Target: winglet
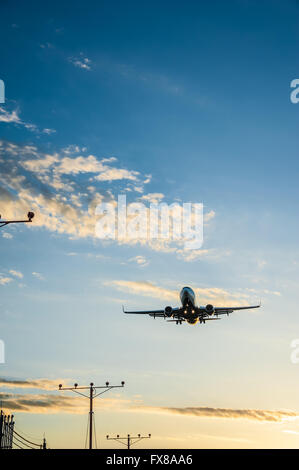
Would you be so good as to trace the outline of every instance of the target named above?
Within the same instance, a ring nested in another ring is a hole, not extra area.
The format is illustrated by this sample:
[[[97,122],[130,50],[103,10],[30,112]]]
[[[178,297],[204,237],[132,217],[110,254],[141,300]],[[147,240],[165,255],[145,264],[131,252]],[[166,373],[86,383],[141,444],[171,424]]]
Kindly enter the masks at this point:
[[[125,313],[124,306],[123,304],[122,307],[123,313]]]

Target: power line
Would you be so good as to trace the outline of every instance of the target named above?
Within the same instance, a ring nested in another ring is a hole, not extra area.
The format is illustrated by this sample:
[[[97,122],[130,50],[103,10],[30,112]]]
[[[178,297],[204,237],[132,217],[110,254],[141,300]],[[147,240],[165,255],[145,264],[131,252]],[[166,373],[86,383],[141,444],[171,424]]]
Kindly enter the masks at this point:
[[[94,425],[94,429],[95,443],[95,447],[97,450],[97,440],[96,431],[95,418],[93,421]]]
[[[13,445],[18,447],[20,449],[24,449],[24,448],[20,446],[13,441]]]
[[[76,393],[84,397],[89,399],[89,405],[90,403],[89,412],[89,449],[92,449],[93,445],[93,414],[94,416],[93,407],[93,399],[115,388],[123,388],[126,382],[122,381],[120,385],[110,385],[109,382],[106,382],[105,386],[95,386],[92,381],[89,386],[81,386],[79,388],[77,383],[74,384],[74,387],[62,387],[62,384],[59,384],[59,391],[71,391]],[[86,395],[80,391],[77,390],[89,390],[89,395]],[[105,389],[102,391],[97,393],[97,389]]]
[[[24,445],[28,448],[36,450],[35,448],[22,441],[22,440],[18,438],[14,435],[13,438],[13,442],[16,438],[17,441],[23,445]]]
[[[88,414],[87,423],[86,431],[85,442],[85,450],[87,447],[88,431],[89,425],[89,416]]]
[[[39,447],[41,447],[41,444],[35,443],[31,441],[28,440],[22,436],[14,429],[13,431],[14,433],[15,434],[25,441],[32,445]]]
[[[12,449],[14,444],[17,448],[28,449],[34,449],[32,450],[41,449],[47,449],[45,437],[42,442],[37,443],[24,437],[21,433],[17,432],[15,428],[14,415],[5,415],[1,409],[0,416],[0,449]]]
[[[18,427],[20,426],[16,426],[15,424],[14,429],[18,431],[17,432],[23,436],[24,436],[28,439],[31,439],[36,441],[40,439],[39,438],[35,436],[31,436],[33,435],[26,433],[28,432],[25,432]]]
[[[151,438],[151,434],[148,434],[148,436],[142,436],[139,434],[136,436],[130,436],[130,434],[128,434],[127,437],[121,437],[118,435],[115,437],[110,437],[108,434],[106,437],[107,440],[114,440],[124,445],[129,449],[138,442],[144,439],[146,439]]]

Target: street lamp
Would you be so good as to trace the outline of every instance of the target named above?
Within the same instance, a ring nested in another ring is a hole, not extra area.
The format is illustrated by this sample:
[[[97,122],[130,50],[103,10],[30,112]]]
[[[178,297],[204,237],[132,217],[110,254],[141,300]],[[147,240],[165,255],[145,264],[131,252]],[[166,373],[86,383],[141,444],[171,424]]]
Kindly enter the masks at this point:
[[[34,213],[31,211],[30,210],[27,214],[28,219],[26,220],[2,220],[1,215],[0,216],[0,228],[9,224],[16,223],[31,223],[33,218],[34,218]]]

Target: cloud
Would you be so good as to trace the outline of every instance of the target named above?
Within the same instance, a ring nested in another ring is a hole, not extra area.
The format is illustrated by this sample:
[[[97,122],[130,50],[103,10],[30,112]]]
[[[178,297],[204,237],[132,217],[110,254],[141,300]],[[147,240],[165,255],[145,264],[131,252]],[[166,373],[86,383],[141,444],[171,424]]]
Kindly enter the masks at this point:
[[[32,275],[36,278],[40,280],[45,280],[44,276],[40,273],[38,272],[32,272]]]
[[[210,439],[219,441],[220,440],[230,442],[249,443],[252,441],[246,438],[225,436],[214,434],[202,434],[204,433],[188,434],[184,433],[184,436],[166,436],[162,435],[160,436],[155,434],[155,438],[170,442],[181,442],[179,443],[185,442],[189,444],[189,448],[193,448],[192,440],[197,446],[198,441],[202,441],[204,439]]]
[[[110,281],[104,281],[104,285],[114,287],[120,291],[136,295],[166,300],[167,301],[172,301],[179,302],[179,291],[181,287],[177,287],[177,289],[171,289],[165,288],[147,281],[108,280]],[[201,288],[194,286],[193,289],[201,305],[204,305],[210,302],[218,306],[238,306],[247,305],[249,301],[249,295],[241,291],[232,292],[227,290],[215,287]]]
[[[57,132],[56,131],[55,129],[48,128],[44,128],[42,132],[45,134],[50,135]]]
[[[77,396],[72,396],[69,392],[57,391],[56,395],[52,393],[28,394],[0,393],[0,401],[2,404],[2,408],[8,413],[23,412],[21,413],[48,414],[61,413],[82,414],[86,414],[88,407],[88,402],[85,397]],[[105,400],[101,401],[101,410],[116,410],[120,411],[131,404],[133,404],[133,401],[119,398],[105,398]]]
[[[99,161],[94,155],[90,155],[86,157],[81,156],[73,157],[63,157],[58,160],[57,165],[54,170],[57,174],[71,174],[76,175],[80,173],[99,173],[105,169],[101,161]]]
[[[10,413],[19,412],[40,414],[45,413],[49,414],[58,413],[85,414],[88,407],[87,401],[84,397],[78,396],[73,396],[66,392],[59,391],[55,394],[47,392],[54,388],[57,388],[58,381],[48,381],[47,379],[33,380],[15,380],[11,381],[4,379],[0,379],[0,385],[7,388],[23,388],[44,389],[46,393],[30,394],[0,393],[0,401],[4,410]],[[145,413],[152,413],[202,418],[205,419],[240,419],[261,422],[268,422],[277,423],[289,420],[293,420],[299,417],[298,413],[288,410],[235,409],[225,408],[201,407],[153,407],[140,404],[140,399],[121,399],[119,396],[114,398],[107,398],[101,402],[101,410],[112,411],[119,411]]]
[[[45,174],[53,164],[58,162],[59,160],[59,155],[56,153],[52,155],[48,154],[44,154],[41,158],[36,158],[23,161],[20,162],[24,169],[29,171],[32,172],[41,173]],[[36,147],[32,147],[28,150],[30,150],[34,156],[40,156]],[[23,153],[22,151],[22,147],[18,148],[18,149],[21,154]]]
[[[137,294],[142,296],[151,297],[168,300],[179,301],[179,295],[178,291],[174,290],[166,289],[155,285],[150,282],[146,281],[135,281],[115,280],[110,281],[104,281],[104,285],[109,286],[114,286],[119,290],[123,292],[128,292],[133,294]]]
[[[68,59],[70,63],[71,63],[76,67],[90,71],[91,69],[91,60],[83,55],[81,52],[79,57],[71,57]]]
[[[58,384],[64,381],[60,379],[53,380],[45,379],[24,379],[26,380],[3,378],[0,378],[0,385],[4,388],[27,389],[36,389],[48,392],[52,390],[57,390],[57,394],[44,393],[38,394],[28,394],[0,393],[0,400],[5,410],[33,413],[56,413],[60,412],[73,413],[86,413],[87,401],[83,397],[71,396],[64,392],[58,392]],[[140,396],[132,400],[117,398],[106,398],[101,404],[101,408],[113,410],[117,409],[129,412],[161,413],[170,415],[191,416],[189,417],[224,419],[243,419],[261,422],[281,422],[287,420],[295,419],[299,417],[297,412],[289,410],[238,409],[209,407],[205,406],[195,407],[156,407],[140,404]],[[287,430],[284,432],[293,432]]]
[[[20,278],[21,279],[23,278],[23,274],[19,271],[17,271],[13,269],[12,269],[8,271],[10,272],[9,273],[16,277]]]
[[[142,175],[138,170],[123,168],[114,156],[100,158],[93,154],[85,155],[86,149],[73,145],[65,147],[58,151],[50,152],[41,151],[36,145],[24,145],[0,140],[0,205],[5,206],[5,217],[18,217],[27,213],[28,209],[36,213],[31,227],[43,227],[53,232],[67,235],[71,238],[96,238],[96,224],[100,217],[95,210],[100,203],[109,202],[116,207],[118,194],[123,194],[125,190],[143,193],[145,184],[150,180],[150,175]],[[173,225],[170,221],[169,236],[155,238],[151,238],[148,225],[149,217],[149,207],[144,205],[143,219],[147,226],[147,230],[142,234],[136,236],[133,229],[134,221],[128,229],[126,236],[109,241],[121,245],[144,246],[158,252],[171,253],[186,261],[196,261],[208,256],[217,259],[217,254],[210,249],[184,250],[185,239],[173,239]],[[137,202],[158,202],[165,197],[163,193],[156,192],[143,195],[134,200],[134,195],[128,197],[127,206],[129,212]],[[215,216],[211,210],[207,215],[208,220]],[[172,214],[174,219],[180,215],[173,210]]]
[[[61,395],[48,395],[38,394],[24,395],[0,393],[0,399],[3,409],[8,412],[41,413],[60,413],[62,412],[75,414],[76,413],[86,413],[86,401],[82,398],[72,397]]]
[[[0,275],[0,285],[6,285],[11,282],[14,280],[10,277],[5,276],[7,277],[5,277]]]
[[[212,210],[208,212],[204,215],[204,222],[207,223],[211,220],[216,216],[216,214],[214,210]]]
[[[149,193],[145,195],[143,195],[140,199],[140,200],[144,200],[149,202],[152,203],[159,203],[161,199],[162,199],[165,197],[163,193]]]
[[[126,179],[127,180],[132,180],[137,181],[137,178],[139,174],[139,172],[133,171],[129,171],[125,169],[109,168],[107,168],[94,178],[95,180],[100,181],[110,181]]]
[[[12,379],[0,377],[0,386],[8,388],[23,388],[45,390],[50,390],[57,389],[61,379],[54,380],[44,379],[27,379],[23,380],[17,379]]]
[[[178,256],[184,260],[189,262],[191,261],[195,261],[199,259],[203,258],[207,256],[213,256],[213,250],[207,249],[198,249],[188,250],[178,249],[177,252]]]
[[[117,73],[125,79],[138,82],[142,84],[147,87],[153,88],[176,96],[185,94],[184,88],[180,85],[176,83],[169,77],[165,75],[152,73],[145,70],[138,70],[134,65],[122,63],[123,64],[106,63],[108,64],[102,64],[105,68],[109,67],[110,70]]]
[[[100,160],[93,155],[85,156],[81,155],[70,157],[70,153],[81,149],[65,149],[58,153],[49,154],[40,152],[35,145],[21,145],[0,140],[0,165],[1,169],[0,178],[0,205],[5,205],[5,217],[16,217],[27,212],[29,208],[35,212],[34,226],[42,226],[52,231],[67,234],[74,237],[95,237],[95,226],[96,222],[95,209],[97,205],[104,200],[113,201],[114,197],[109,189],[104,189],[101,184],[101,193],[95,185],[89,192],[90,184],[86,184],[82,179],[85,174],[89,183],[91,175],[110,184],[109,178],[116,179],[138,179],[138,172],[115,167],[110,166],[116,161],[115,157]],[[76,175],[83,175],[80,180],[76,179]],[[18,170],[23,168],[23,172]]]
[[[86,148],[84,147],[82,148],[77,145],[68,145],[68,146],[62,149],[62,152],[67,155],[73,155],[81,152],[85,152],[86,150]]]
[[[52,49],[54,47],[51,43],[47,42],[44,44],[40,44],[40,47],[43,49]]]
[[[26,160],[21,163],[25,169],[35,173],[42,173],[43,177],[42,180],[51,184],[49,177],[45,180],[44,176],[52,172],[56,182],[61,175],[75,175],[91,173],[97,174],[92,178],[96,181],[132,180],[137,181],[138,179],[139,172],[120,168],[114,168],[107,164],[107,162],[113,162],[117,160],[114,158],[105,158],[98,160],[96,156],[92,155],[86,156],[62,156],[57,153],[53,154],[54,155],[43,154],[41,158],[37,158]],[[69,154],[71,152],[64,150],[63,153]]]
[[[0,273],[0,285],[6,285],[15,280],[15,278],[21,279],[23,278],[23,274],[19,271],[12,269],[11,269],[7,272],[12,276],[10,276],[6,274]]]
[[[0,122],[9,123],[22,124],[22,122],[20,119],[18,112],[18,110],[15,110],[11,112],[8,111],[4,108],[0,106]]]
[[[148,265],[149,263],[149,262],[144,256],[138,255],[134,257],[129,259],[129,262],[133,262],[137,263],[137,265],[144,267]]]
[[[183,408],[169,407],[141,407],[136,409],[141,409],[145,411],[178,415],[185,416],[191,416],[201,418],[236,419],[241,419],[252,420],[262,422],[281,422],[285,420],[293,419],[299,417],[298,413],[293,411],[283,410],[284,411],[276,410],[246,409],[215,408],[209,407],[187,407]]]
[[[46,128],[41,130],[34,124],[23,121],[20,117],[19,113],[19,109],[17,109],[10,111],[6,110],[5,108],[0,106],[0,122],[22,126],[31,131],[39,133],[40,132],[50,135],[51,134],[55,132],[57,132],[53,129]]]
[[[13,237],[13,235],[8,232],[3,232],[2,237],[8,239],[12,239]]]
[[[281,296],[281,293],[278,291],[271,291],[267,289],[264,289],[262,292],[269,295]]]
[[[281,292],[278,291],[274,291],[266,289],[262,289],[246,288],[246,291],[254,293],[257,295],[261,296],[262,294],[267,295],[281,296]]]

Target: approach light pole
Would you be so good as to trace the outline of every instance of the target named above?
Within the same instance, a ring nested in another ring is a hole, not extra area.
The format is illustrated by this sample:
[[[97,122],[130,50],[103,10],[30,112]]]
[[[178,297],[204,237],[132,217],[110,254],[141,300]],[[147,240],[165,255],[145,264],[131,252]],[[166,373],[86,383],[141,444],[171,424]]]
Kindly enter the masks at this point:
[[[59,391],[72,391],[86,398],[89,398],[90,403],[89,418],[89,449],[92,449],[93,439],[93,399],[115,388],[123,388],[125,384],[123,380],[120,385],[110,385],[108,380],[104,386],[94,386],[94,383],[91,382],[89,386],[85,386],[79,387],[77,383],[74,384],[74,387],[62,387],[62,384],[59,384]],[[89,390],[89,395],[85,395],[84,393],[77,391],[79,390]],[[97,394],[97,389],[105,389],[102,391]]]
[[[148,436],[142,436],[139,434],[136,436],[130,436],[128,433],[127,437],[121,437],[118,435],[115,437],[114,438],[109,436],[109,435],[106,436],[107,440],[114,440],[119,442],[127,447],[127,449],[130,449],[132,445],[133,445],[142,440],[145,439],[151,438],[151,434],[148,434]]]
[[[0,228],[5,226],[9,224],[18,223],[31,223],[34,216],[34,213],[32,212],[28,212],[27,217],[29,218],[26,220],[2,220],[0,214]]]

